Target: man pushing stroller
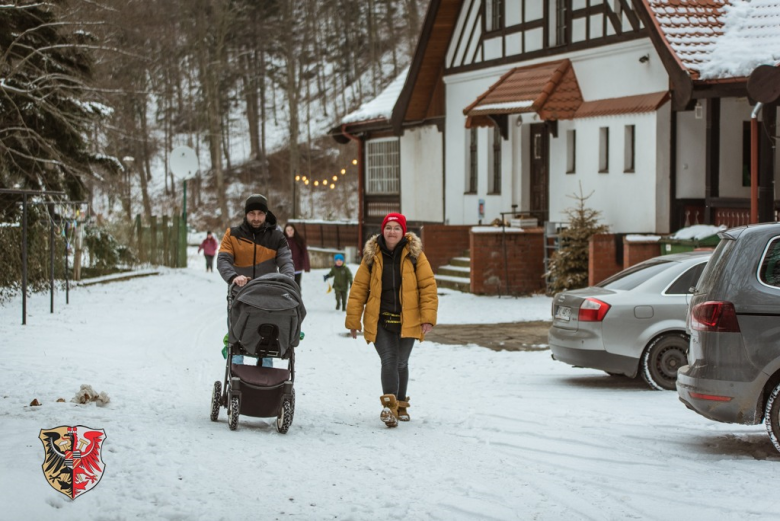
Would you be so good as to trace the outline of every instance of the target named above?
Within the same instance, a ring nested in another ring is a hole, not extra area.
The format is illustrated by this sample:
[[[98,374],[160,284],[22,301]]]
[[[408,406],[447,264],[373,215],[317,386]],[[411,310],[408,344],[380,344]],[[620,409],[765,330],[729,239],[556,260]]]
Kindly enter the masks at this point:
[[[282,231],[277,226],[277,220],[273,213],[269,211],[266,197],[260,194],[253,194],[246,199],[244,207],[244,218],[242,224],[227,229],[221,243],[217,258],[217,269],[224,280],[229,284],[234,282],[237,287],[243,287],[250,280],[266,274],[279,272],[294,279],[294,268],[292,255]],[[271,359],[263,359],[263,365],[271,366]]]

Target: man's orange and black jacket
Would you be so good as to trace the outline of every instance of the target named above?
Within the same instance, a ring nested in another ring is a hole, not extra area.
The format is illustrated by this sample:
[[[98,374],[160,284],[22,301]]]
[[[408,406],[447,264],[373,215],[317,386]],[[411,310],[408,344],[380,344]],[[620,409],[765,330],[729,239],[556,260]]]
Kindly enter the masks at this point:
[[[221,243],[217,259],[217,267],[223,279],[230,284],[237,276],[242,275],[254,279],[266,274],[279,272],[290,277],[294,277],[294,267],[292,259],[292,255],[282,231],[277,228],[275,215],[267,211],[265,223],[255,230],[245,219],[240,226],[230,228],[226,231]]]

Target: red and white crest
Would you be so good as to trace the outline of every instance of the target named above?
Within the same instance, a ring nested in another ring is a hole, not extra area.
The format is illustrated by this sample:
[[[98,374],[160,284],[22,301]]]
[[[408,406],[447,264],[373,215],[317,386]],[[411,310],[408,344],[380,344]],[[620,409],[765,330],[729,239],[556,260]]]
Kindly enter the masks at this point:
[[[94,429],[83,426],[62,426],[50,429],[41,429],[39,437],[44,447],[44,462],[42,466],[43,472],[47,481],[54,489],[72,499],[76,498],[95,487],[99,482],[105,470],[105,465],[102,459],[102,445],[106,438],[105,431],[101,429]]]

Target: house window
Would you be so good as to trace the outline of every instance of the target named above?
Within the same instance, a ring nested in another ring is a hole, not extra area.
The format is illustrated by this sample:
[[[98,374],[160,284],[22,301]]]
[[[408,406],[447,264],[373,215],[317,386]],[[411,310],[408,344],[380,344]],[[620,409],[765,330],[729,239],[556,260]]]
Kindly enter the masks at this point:
[[[466,146],[468,171],[466,187],[466,193],[477,193],[478,165],[478,139],[477,128],[470,128],[466,134],[467,140]]]
[[[490,131],[492,139],[490,168],[490,180],[489,193],[494,194],[501,194],[501,151],[502,139],[500,131],[498,128],[492,128]]]
[[[397,138],[383,140],[372,140],[366,142],[366,177],[367,185],[366,194],[398,194],[400,189],[400,179],[399,142]]]
[[[571,174],[575,173],[576,169],[576,130],[567,130],[567,140],[566,144],[567,148],[567,162],[566,173]]]
[[[633,173],[635,170],[635,125],[625,125],[624,148],[624,173]]]
[[[601,127],[599,130],[599,173],[608,173],[609,169],[609,127]]]
[[[622,6],[620,0],[614,0],[613,5],[614,5],[613,10],[617,17],[621,22],[621,26],[622,24]]]
[[[556,0],[555,5],[555,45],[558,46],[567,44],[566,31],[566,0]]]
[[[485,24],[486,32],[502,29],[504,25],[504,0],[486,0],[485,9]]]

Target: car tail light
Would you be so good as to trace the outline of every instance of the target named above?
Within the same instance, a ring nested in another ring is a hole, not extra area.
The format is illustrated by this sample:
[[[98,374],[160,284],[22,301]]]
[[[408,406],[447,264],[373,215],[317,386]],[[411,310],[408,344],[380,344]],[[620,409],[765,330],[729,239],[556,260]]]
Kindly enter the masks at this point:
[[[694,306],[691,312],[691,328],[698,331],[721,332],[740,332],[740,330],[734,306],[731,302],[723,301],[708,301]]]
[[[727,402],[732,400],[732,397],[719,395],[715,395],[705,394],[694,392],[690,392],[690,396],[695,399],[714,401]]]
[[[579,321],[594,322],[598,322],[603,321],[604,318],[611,306],[609,304],[593,298],[586,298],[580,306],[578,317]]]

